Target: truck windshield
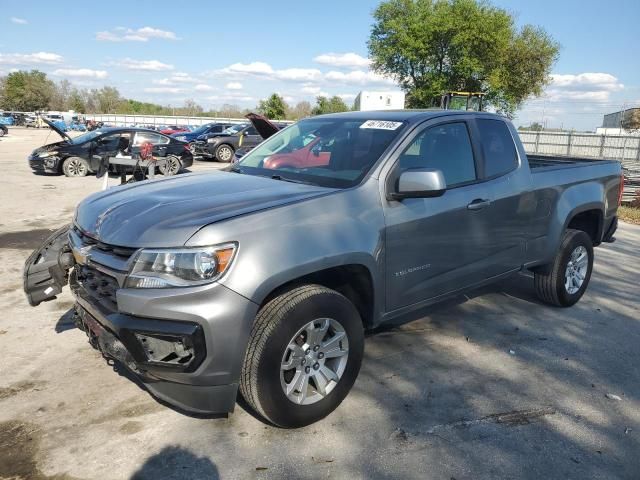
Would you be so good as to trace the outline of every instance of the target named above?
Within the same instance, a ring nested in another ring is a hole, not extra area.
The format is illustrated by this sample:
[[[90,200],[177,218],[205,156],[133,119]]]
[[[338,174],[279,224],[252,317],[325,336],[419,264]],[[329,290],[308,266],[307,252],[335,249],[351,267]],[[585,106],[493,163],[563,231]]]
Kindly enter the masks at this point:
[[[347,188],[358,184],[384,152],[405,127],[404,122],[399,122],[329,118],[318,118],[303,120],[275,134],[246,155],[233,169],[237,172],[335,188]]]

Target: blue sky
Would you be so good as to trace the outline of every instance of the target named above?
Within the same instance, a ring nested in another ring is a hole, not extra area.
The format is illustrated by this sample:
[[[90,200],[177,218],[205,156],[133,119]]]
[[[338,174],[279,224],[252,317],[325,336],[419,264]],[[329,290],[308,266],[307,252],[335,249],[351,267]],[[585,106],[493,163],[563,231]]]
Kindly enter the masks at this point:
[[[191,97],[208,109],[228,102],[249,108],[275,90],[291,102],[314,99],[319,94],[340,94],[349,104],[360,89],[389,90],[395,88],[393,82],[368,71],[366,43],[372,22],[371,13],[379,1],[367,0],[308,2],[299,0],[271,2],[248,0],[241,2],[202,1],[176,2],[151,1],[51,2],[0,0],[0,75],[21,68],[39,68],[55,79],[65,78],[82,87],[116,86],[124,96],[178,106]],[[539,0],[535,1],[495,0],[496,4],[515,14],[519,24],[532,23],[543,27],[562,44],[561,57],[553,69],[553,81],[542,98],[529,101],[517,115],[516,125],[542,120],[550,127],[593,129],[600,125],[603,113],[620,109],[624,105],[640,105],[640,63],[637,51],[640,0],[614,0],[604,3],[591,0]]]

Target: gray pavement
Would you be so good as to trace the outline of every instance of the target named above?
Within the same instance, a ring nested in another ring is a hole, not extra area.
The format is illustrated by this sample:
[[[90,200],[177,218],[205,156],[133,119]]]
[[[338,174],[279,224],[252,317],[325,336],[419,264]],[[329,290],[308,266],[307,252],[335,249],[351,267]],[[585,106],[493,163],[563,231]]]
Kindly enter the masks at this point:
[[[426,310],[422,318],[368,334],[363,368],[352,392],[332,416],[301,430],[283,430],[267,426],[239,407],[229,418],[192,418],[160,404],[123,374],[110,366],[88,345],[85,335],[71,324],[72,297],[67,291],[56,301],[29,308],[21,290],[22,263],[49,230],[68,222],[76,202],[99,188],[99,180],[31,175],[25,160],[27,153],[44,142],[47,132],[15,129],[0,141],[0,165],[3,177],[0,200],[0,478],[49,479],[333,478],[474,479],[640,479],[640,335],[639,264],[640,227],[621,223],[617,243],[596,249],[596,262],[590,288],[575,308],[557,309],[540,304],[534,297],[531,278],[523,275]],[[220,167],[216,163],[196,162],[193,171]]]

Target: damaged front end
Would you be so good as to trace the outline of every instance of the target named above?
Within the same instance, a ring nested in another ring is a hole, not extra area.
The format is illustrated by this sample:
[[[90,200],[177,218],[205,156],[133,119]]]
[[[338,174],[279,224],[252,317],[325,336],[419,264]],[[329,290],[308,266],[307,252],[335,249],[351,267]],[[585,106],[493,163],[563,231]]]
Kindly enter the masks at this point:
[[[57,295],[61,293],[64,286],[68,284],[69,276],[69,270],[74,266],[75,262],[69,243],[68,234],[70,226],[68,225],[56,231],[46,239],[42,246],[35,250],[26,260],[23,275],[23,287],[30,305],[35,307],[44,301],[55,299]]]

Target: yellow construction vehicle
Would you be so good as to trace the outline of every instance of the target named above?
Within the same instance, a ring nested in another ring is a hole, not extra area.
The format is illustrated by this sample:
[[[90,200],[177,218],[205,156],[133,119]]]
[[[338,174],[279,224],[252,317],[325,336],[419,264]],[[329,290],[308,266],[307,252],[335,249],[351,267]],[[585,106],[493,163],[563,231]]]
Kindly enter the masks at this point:
[[[447,92],[441,96],[441,108],[447,110],[456,110],[479,111],[483,111],[483,98],[486,93],[478,92]]]

